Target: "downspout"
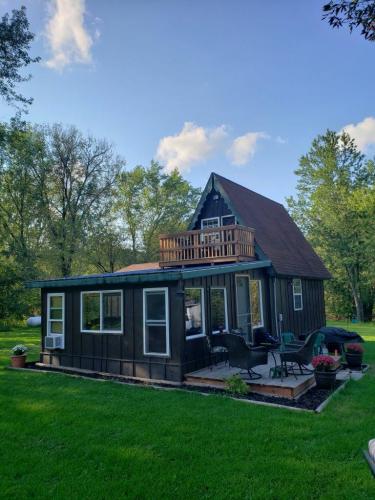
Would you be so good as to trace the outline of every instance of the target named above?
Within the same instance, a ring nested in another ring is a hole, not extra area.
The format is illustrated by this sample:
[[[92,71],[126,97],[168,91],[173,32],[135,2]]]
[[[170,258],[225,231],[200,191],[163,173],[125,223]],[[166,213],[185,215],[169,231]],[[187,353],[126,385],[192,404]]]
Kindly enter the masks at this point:
[[[278,319],[277,306],[277,302],[276,283],[276,275],[273,279],[273,283],[274,301],[274,308],[275,320],[276,332],[278,337],[280,336],[279,333]]]

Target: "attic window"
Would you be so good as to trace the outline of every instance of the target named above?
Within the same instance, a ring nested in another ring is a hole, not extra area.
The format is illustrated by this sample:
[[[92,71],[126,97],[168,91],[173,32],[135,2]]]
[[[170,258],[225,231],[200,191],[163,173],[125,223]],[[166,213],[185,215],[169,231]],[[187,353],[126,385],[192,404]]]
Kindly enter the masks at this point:
[[[292,283],[293,289],[293,298],[294,310],[297,311],[303,310],[302,286],[302,284],[301,279],[293,279],[293,285]]]

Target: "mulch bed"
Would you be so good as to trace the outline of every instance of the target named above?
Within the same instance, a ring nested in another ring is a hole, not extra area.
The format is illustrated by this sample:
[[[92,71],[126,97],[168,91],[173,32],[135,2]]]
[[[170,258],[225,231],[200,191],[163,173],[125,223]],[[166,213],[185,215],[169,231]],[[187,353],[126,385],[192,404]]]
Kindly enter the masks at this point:
[[[230,393],[224,389],[208,387],[199,387],[188,385],[184,385],[177,388],[193,392],[208,394],[213,394],[227,396],[238,399],[252,401],[262,403],[268,403],[305,410],[314,411],[338,389],[345,382],[338,379],[332,389],[320,389],[316,387],[311,388],[297,399],[291,399],[283,397],[271,396],[263,395],[255,393],[249,393],[246,395],[234,394]],[[147,385],[143,381],[139,381],[131,379],[127,379],[109,374],[104,374],[93,372],[85,374],[80,374],[66,368],[42,367],[36,366],[35,362],[27,363],[25,368],[42,371],[60,372],[77,376],[83,376],[89,378],[98,379],[113,380],[127,384],[142,385]],[[149,385],[160,387],[176,389],[175,385],[166,383],[162,385],[155,384],[151,379]]]
[[[345,381],[336,381],[336,383],[332,389],[320,389],[316,387],[313,387],[303,394],[297,399],[291,399],[283,397],[271,396],[263,395],[255,393],[250,393],[247,395],[232,394],[222,389],[217,389],[201,387],[185,386],[188,390],[197,392],[223,394],[228,395],[237,399],[242,399],[252,401],[275,404],[283,406],[297,408],[305,410],[315,410],[339,388]]]

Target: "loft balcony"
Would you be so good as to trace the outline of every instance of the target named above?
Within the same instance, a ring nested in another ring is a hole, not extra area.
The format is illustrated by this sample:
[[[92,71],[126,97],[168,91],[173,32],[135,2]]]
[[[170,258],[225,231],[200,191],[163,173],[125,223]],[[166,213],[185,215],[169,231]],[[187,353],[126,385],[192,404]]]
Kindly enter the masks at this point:
[[[217,263],[247,261],[255,259],[254,241],[254,230],[248,227],[237,225],[229,225],[205,229],[188,231],[171,234],[164,234],[160,235],[160,267],[171,267],[187,265],[204,264],[212,264]]]

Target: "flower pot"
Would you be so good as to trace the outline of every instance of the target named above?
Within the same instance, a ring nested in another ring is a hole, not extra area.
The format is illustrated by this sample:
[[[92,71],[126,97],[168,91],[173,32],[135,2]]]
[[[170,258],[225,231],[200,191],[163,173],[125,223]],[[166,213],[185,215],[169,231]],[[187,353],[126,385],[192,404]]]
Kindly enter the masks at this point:
[[[12,367],[19,368],[23,368],[25,367],[26,355],[14,355],[16,356],[11,356],[11,363]]]
[[[332,389],[334,386],[336,379],[336,371],[332,370],[330,371],[316,371],[314,372],[316,384],[318,388]]]
[[[363,358],[363,353],[353,353],[345,352],[345,355],[346,361],[349,367],[353,367],[357,368],[361,367]]]

